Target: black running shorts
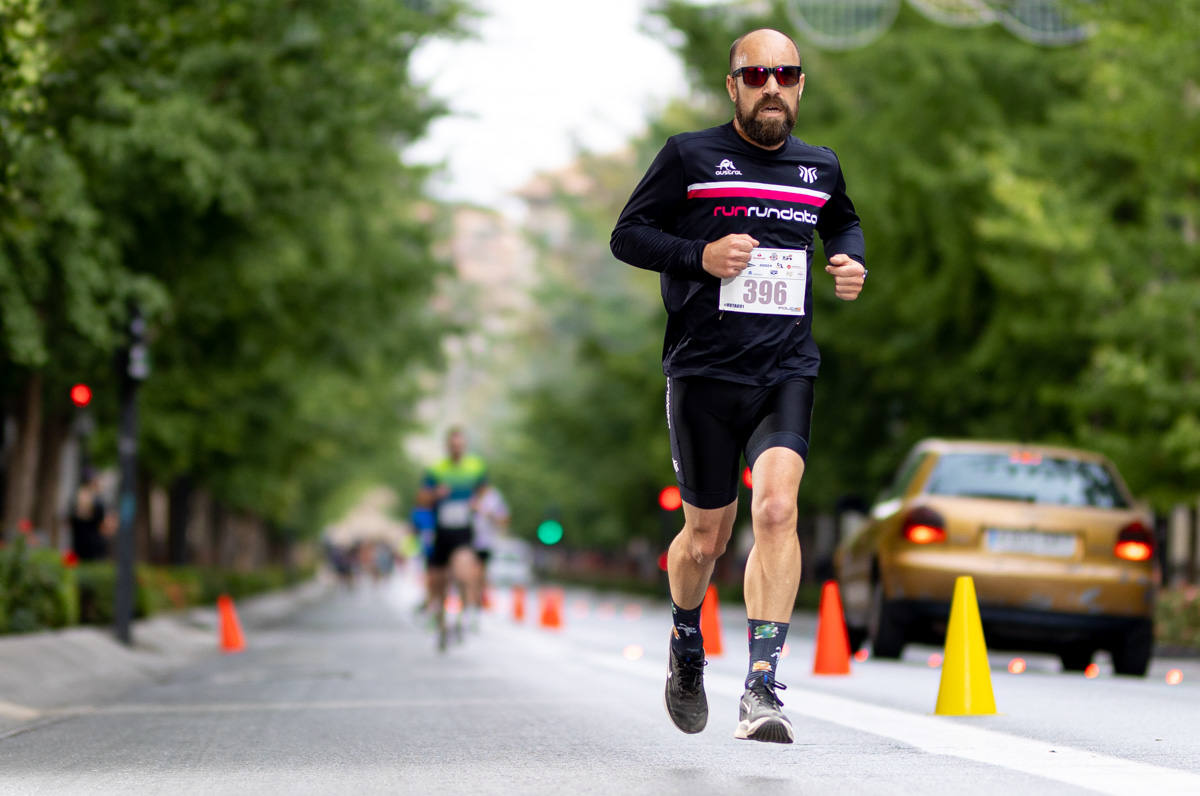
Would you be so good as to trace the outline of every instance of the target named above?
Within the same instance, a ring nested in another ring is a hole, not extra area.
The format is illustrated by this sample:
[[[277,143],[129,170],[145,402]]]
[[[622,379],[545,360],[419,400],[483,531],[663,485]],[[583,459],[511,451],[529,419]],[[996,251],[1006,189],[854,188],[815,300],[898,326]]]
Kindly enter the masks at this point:
[[[427,566],[431,568],[446,568],[452,555],[459,547],[472,545],[473,535],[471,528],[458,529],[438,528],[436,530],[432,548],[427,560]]]
[[[737,496],[740,458],[743,454],[751,469],[760,454],[769,448],[782,447],[796,451],[803,459],[807,459],[811,420],[814,378],[801,377],[770,387],[759,387],[703,377],[667,378],[666,406],[673,464],[683,500],[699,508],[714,509],[729,505]]]

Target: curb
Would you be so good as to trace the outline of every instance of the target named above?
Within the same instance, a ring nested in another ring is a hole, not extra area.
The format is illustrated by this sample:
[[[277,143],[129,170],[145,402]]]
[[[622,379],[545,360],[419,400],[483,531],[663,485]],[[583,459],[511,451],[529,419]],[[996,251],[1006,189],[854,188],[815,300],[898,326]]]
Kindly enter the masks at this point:
[[[78,627],[10,637],[0,637],[0,739],[113,698],[135,686],[163,678],[171,672],[205,656],[219,654],[216,607],[202,608],[135,621],[132,626],[133,646],[127,647],[116,640],[110,627]],[[261,628],[281,621],[301,607],[320,598],[331,588],[329,583],[316,578],[291,589],[245,598],[238,607],[239,619],[245,626]]]

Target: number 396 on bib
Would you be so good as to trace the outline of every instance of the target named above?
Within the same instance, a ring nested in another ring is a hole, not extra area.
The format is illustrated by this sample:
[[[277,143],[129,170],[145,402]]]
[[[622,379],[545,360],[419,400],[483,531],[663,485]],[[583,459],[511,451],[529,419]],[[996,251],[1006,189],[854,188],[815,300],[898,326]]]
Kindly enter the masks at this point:
[[[800,316],[804,314],[807,266],[805,250],[766,249],[757,248],[752,251],[748,267],[736,277],[722,280],[719,302],[721,310],[746,313]]]

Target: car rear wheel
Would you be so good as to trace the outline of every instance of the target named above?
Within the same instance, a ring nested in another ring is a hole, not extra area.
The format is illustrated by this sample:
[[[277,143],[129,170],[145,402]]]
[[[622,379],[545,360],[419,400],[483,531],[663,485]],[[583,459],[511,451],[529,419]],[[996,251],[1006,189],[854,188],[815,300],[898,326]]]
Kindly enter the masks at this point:
[[[851,625],[847,625],[848,640],[851,653],[856,653],[862,648],[868,636],[868,632],[867,628]]]
[[[881,581],[876,581],[873,590],[868,632],[872,640],[872,651],[875,657],[887,659],[898,659],[901,655],[905,644],[903,623],[896,605],[886,599]]]
[[[1090,647],[1069,647],[1061,650],[1059,654],[1063,670],[1072,672],[1083,671],[1091,664],[1094,653],[1094,650]]]
[[[1154,640],[1153,625],[1151,621],[1143,621],[1117,640],[1110,651],[1115,673],[1122,675],[1145,676],[1152,656]]]

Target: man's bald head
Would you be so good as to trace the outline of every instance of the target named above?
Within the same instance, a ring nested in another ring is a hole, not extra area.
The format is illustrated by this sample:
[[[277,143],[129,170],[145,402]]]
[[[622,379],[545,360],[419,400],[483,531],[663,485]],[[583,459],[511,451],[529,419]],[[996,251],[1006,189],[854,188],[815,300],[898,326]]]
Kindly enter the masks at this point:
[[[734,41],[730,48],[729,55],[729,69],[731,73],[737,66],[737,59],[745,44],[772,39],[786,41],[796,55],[795,64],[800,66],[801,62],[798,47],[793,39],[780,31],[769,28],[761,28],[745,33]]]
[[[734,105],[734,128],[747,142],[772,151],[783,145],[794,127],[798,105],[804,84],[798,49],[792,38],[775,29],[764,28],[751,31],[738,38],[730,48],[730,70],[725,79],[728,96]]]

